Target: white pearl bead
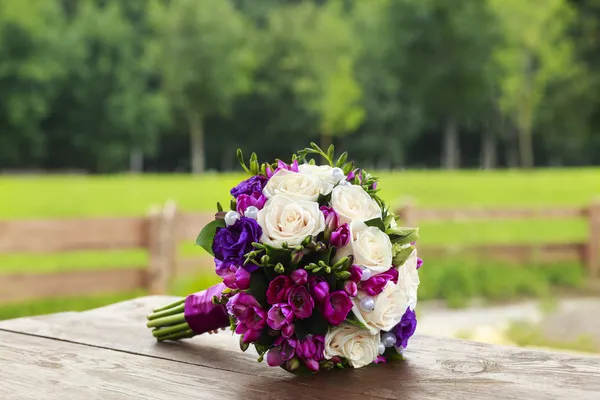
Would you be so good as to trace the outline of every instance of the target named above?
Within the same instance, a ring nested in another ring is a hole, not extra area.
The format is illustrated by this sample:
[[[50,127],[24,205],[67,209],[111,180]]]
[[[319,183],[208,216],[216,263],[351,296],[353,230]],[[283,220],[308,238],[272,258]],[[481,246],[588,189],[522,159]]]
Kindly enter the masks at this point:
[[[373,298],[366,296],[367,297],[363,297],[360,301],[360,308],[366,312],[370,312],[374,310],[375,308],[375,302]]]
[[[338,184],[341,186],[350,186],[353,185],[349,182],[345,180],[340,180]]]
[[[334,167],[331,172],[332,176],[334,182],[338,182],[345,177],[345,175],[342,169],[338,167]]]
[[[235,211],[230,211],[228,212],[227,212],[224,219],[227,226],[231,226],[232,225],[240,218],[240,214]]]
[[[372,275],[372,274],[371,270],[365,267],[362,267],[362,270],[361,281],[365,281],[369,279]]]
[[[385,353],[386,349],[385,345],[383,343],[379,343],[378,348],[378,353],[379,355],[383,355]]]
[[[259,211],[257,207],[253,206],[249,206],[245,211],[244,213],[245,217],[253,219],[255,219],[256,221],[258,212]]]
[[[395,346],[396,342],[396,338],[394,334],[390,332],[389,332],[382,334],[382,342],[385,347],[391,347]]]

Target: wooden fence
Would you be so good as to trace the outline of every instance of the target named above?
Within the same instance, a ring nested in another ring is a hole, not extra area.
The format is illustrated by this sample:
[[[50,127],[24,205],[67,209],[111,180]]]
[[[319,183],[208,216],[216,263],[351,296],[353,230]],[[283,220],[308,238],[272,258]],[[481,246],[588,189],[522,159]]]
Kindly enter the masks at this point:
[[[148,254],[148,265],[126,266],[119,268],[74,271],[45,274],[27,274],[23,273],[0,275],[0,303],[58,296],[75,296],[145,289],[154,294],[166,293],[169,282],[176,275],[213,267],[212,261],[207,255],[183,260],[177,256],[178,245],[185,241],[193,241],[202,227],[214,218],[213,214],[179,213],[174,203],[168,203],[165,207],[152,209],[147,217],[127,218],[105,218],[17,221],[0,221],[0,253],[50,253],[74,251],[144,249]],[[583,243],[545,244],[522,244],[424,247],[420,250],[426,256],[463,251],[516,262],[559,260],[578,260],[585,265],[590,277],[598,277],[600,270],[600,202],[594,202],[589,207],[581,208],[523,209],[490,209],[436,210],[420,209],[407,205],[398,211],[408,227],[424,221],[463,221],[538,218],[587,218],[589,226],[589,238]]]

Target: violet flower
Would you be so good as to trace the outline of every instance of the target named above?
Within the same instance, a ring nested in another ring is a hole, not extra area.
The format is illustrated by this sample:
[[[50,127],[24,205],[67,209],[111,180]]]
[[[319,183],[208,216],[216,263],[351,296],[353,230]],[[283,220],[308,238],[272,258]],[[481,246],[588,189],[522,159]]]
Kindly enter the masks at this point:
[[[295,285],[303,285],[307,283],[308,273],[303,269],[296,269],[298,270],[294,270],[291,274],[291,278]]]
[[[293,336],[295,332],[295,328],[294,324],[290,324],[283,326],[283,328],[281,330],[281,335],[285,338],[289,338]]]
[[[297,341],[292,339],[287,339],[283,337],[279,337],[274,343],[274,347],[269,350],[266,357],[267,364],[272,367],[280,366],[294,357],[296,352]]]
[[[391,281],[397,285],[399,274],[397,268],[390,268],[388,271],[375,275],[371,277],[365,281],[361,283],[361,289],[365,292],[370,296],[374,296],[380,294],[384,289],[389,281]]]
[[[281,330],[285,326],[290,325],[294,318],[294,314],[290,306],[286,303],[279,303],[272,306],[269,310],[267,314],[267,323],[269,327],[275,330]]]
[[[261,193],[268,179],[261,175],[256,175],[246,180],[241,182],[235,187],[230,191],[231,195],[236,198],[242,194],[248,195],[252,195],[254,193]]]
[[[354,305],[345,291],[335,291],[328,295],[323,302],[323,314],[325,318],[331,325],[336,326],[343,322]]]
[[[271,170],[273,169],[268,165],[267,164],[266,171],[267,177],[270,178],[276,173],[281,170],[285,169],[294,172],[299,172],[299,168],[298,161],[294,160],[292,164],[289,165],[280,160],[278,160],[277,167],[275,170]]]
[[[332,207],[325,206],[321,206],[320,209],[323,214],[325,218],[325,229],[324,233],[326,239],[330,237],[332,233],[338,228],[339,224],[339,218],[338,214],[334,211]]]
[[[344,291],[351,297],[356,297],[358,290],[357,284],[354,282],[350,280],[347,280],[344,284]]]
[[[233,224],[234,225],[217,229],[212,246],[212,248],[215,258],[224,262],[228,265],[242,265],[244,261],[244,255],[254,249],[252,245],[253,242],[258,242],[262,234],[262,229],[256,220],[244,217],[242,217]]]
[[[223,279],[223,282],[228,288],[233,289],[245,290],[249,288],[250,284],[250,279],[251,273],[245,269],[234,265],[225,263],[215,258],[216,274]]]
[[[401,319],[400,323],[395,326],[392,330],[397,339],[396,343],[396,347],[406,348],[410,338],[414,333],[416,329],[417,324],[416,313],[408,307]]]
[[[420,268],[423,264],[423,260],[421,258],[417,257],[417,264],[416,268],[417,270],[420,269]]]
[[[361,282],[362,274],[363,273],[361,268],[357,265],[353,265],[349,268],[349,273],[350,271],[351,275],[349,279],[354,282],[357,283]]]
[[[299,319],[304,319],[310,317],[312,313],[314,306],[314,301],[309,292],[305,286],[296,286],[288,291],[288,303],[293,311],[295,316]]]
[[[323,301],[329,293],[330,288],[328,283],[324,277],[320,277],[312,276],[309,282],[310,293],[313,297],[318,303],[322,303]]]
[[[243,343],[249,343],[256,341],[260,336],[262,329],[266,326],[267,314],[254,297],[248,293],[241,292],[230,298],[226,306],[229,313],[236,318],[238,324],[235,331],[238,334],[243,334]]]
[[[284,275],[280,275],[269,283],[266,294],[267,302],[270,304],[274,304],[283,302],[287,295],[288,290],[292,287],[292,283],[289,277]]]
[[[324,360],[324,336],[320,335],[307,335],[305,339],[297,341],[296,350],[296,354],[304,363],[307,367],[313,371],[319,371],[319,361]]]
[[[349,243],[351,236],[350,229],[347,223],[340,226],[334,231],[331,234],[330,240],[332,245],[338,248],[344,247]]]
[[[260,192],[254,192],[250,195],[246,194],[240,194],[237,198],[236,211],[241,215],[245,215],[245,211],[246,211],[248,207],[253,206],[260,210],[263,208],[267,200],[267,198]]]

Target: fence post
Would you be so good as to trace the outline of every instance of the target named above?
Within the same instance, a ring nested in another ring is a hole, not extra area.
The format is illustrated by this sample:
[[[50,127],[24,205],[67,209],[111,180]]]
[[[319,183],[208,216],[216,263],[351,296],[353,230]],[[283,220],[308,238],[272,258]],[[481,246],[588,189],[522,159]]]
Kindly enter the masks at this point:
[[[177,208],[175,202],[167,202],[164,207],[153,207],[150,211],[148,229],[149,273],[149,279],[147,283],[148,291],[152,294],[165,294],[168,290],[169,285],[175,270],[177,245],[175,233],[176,224]]]
[[[600,270],[600,199],[596,198],[592,202],[588,210],[589,235],[586,254],[586,267],[589,276],[593,278],[598,277]]]
[[[412,227],[416,226],[416,223],[414,211],[414,204],[411,198],[407,198],[404,203],[398,211],[399,216],[403,226],[408,227]]]

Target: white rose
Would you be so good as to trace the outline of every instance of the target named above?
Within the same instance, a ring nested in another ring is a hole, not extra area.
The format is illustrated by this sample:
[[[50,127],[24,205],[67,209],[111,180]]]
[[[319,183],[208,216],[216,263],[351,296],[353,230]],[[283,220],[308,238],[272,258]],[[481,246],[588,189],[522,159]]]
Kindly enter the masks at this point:
[[[379,295],[372,297],[375,305],[373,311],[366,311],[362,309],[360,305],[361,299],[369,296],[364,292],[359,290],[356,297],[352,299],[354,305],[352,310],[357,319],[366,326],[367,326],[372,333],[376,333],[380,331],[389,331],[399,323],[408,306],[407,296],[406,291],[404,286],[399,284],[397,285],[390,281]]]
[[[352,237],[348,245],[338,250],[335,259],[337,260],[351,254],[355,257],[353,263],[366,267],[372,271],[372,276],[389,270],[392,266],[392,244],[388,235],[376,227],[369,227],[361,221],[355,221],[350,227]]]
[[[263,194],[268,198],[281,194],[307,201],[316,201],[323,190],[323,185],[320,179],[316,175],[299,173],[286,170],[278,170],[268,181],[263,190]]]
[[[380,342],[380,336],[378,332],[374,334],[359,327],[347,323],[343,323],[330,329],[325,337],[325,350],[324,355],[326,359],[330,359],[335,356],[343,357],[347,359],[352,367],[359,368],[372,363],[378,357],[378,349]]]
[[[405,263],[398,267],[399,274],[398,285],[404,287],[407,297],[407,302],[409,307],[414,310],[417,304],[417,293],[420,282],[417,267],[417,250],[415,249]]]
[[[335,176],[333,173],[333,167],[326,165],[319,165],[303,164],[299,166],[299,170],[301,173],[314,175],[319,178],[322,184],[321,193],[325,195],[329,194],[332,190],[334,185],[340,181],[340,178]]]
[[[339,216],[342,223],[349,223],[355,220],[364,221],[370,220],[376,218],[382,218],[381,208],[379,206],[361,186],[355,185],[341,185],[335,187],[332,192],[331,205]]]
[[[319,210],[319,204],[315,202],[306,201],[291,197],[282,195],[276,195],[267,201],[263,209],[258,212],[257,220],[263,231],[261,242],[274,246],[280,247],[285,241],[289,246],[294,246],[299,244],[309,235],[315,236],[325,230],[325,221],[323,213]]]

